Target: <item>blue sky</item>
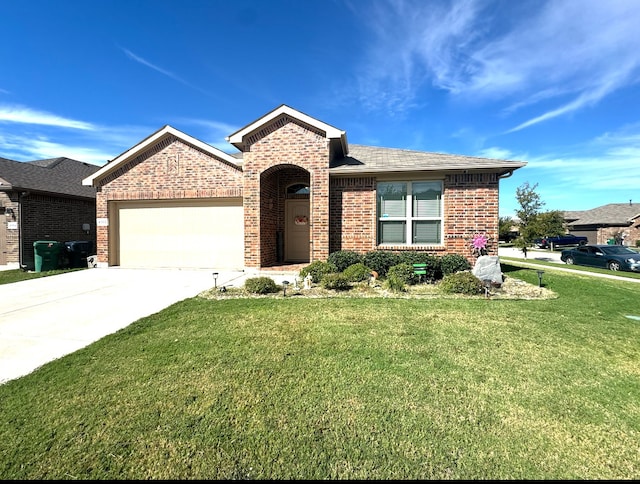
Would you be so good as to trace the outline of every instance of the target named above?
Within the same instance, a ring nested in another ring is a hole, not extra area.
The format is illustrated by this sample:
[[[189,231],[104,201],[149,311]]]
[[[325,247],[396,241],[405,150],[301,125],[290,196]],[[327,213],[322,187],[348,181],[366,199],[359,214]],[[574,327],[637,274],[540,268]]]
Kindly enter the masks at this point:
[[[349,143],[525,161],[529,163],[500,184],[500,216],[512,216],[517,206],[515,190],[526,182],[536,186],[546,210],[584,210],[610,203],[640,202],[640,0],[210,0],[23,0],[3,2],[0,8],[0,157],[23,161],[63,156],[102,165],[167,124],[226,152],[235,151],[225,138],[283,103],[347,132]]]

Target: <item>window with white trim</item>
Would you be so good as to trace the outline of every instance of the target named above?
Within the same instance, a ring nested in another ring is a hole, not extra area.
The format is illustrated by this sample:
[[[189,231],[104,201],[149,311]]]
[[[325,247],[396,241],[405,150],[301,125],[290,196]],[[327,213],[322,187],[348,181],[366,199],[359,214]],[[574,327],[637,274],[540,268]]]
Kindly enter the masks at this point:
[[[442,245],[442,233],[443,219],[442,196],[443,190],[441,181],[424,181],[402,182],[378,182],[377,187],[378,229],[378,245]]]

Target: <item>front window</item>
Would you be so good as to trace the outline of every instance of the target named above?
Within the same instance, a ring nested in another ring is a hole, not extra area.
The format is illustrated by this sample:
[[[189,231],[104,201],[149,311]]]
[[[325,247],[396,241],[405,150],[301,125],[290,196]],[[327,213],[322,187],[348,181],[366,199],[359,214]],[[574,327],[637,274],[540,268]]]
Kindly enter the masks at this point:
[[[442,181],[421,181],[419,182],[382,182],[377,185],[378,219],[378,244],[389,245],[438,245],[442,243]]]

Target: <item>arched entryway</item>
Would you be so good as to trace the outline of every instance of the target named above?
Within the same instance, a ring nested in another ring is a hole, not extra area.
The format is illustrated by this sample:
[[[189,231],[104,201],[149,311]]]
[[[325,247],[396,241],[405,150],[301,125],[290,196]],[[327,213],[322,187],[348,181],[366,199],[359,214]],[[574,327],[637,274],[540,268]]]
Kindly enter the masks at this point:
[[[310,203],[310,175],[308,171],[296,165],[276,165],[261,174],[260,181],[260,258],[261,266],[266,267],[296,263],[306,263],[310,261],[311,220]]]

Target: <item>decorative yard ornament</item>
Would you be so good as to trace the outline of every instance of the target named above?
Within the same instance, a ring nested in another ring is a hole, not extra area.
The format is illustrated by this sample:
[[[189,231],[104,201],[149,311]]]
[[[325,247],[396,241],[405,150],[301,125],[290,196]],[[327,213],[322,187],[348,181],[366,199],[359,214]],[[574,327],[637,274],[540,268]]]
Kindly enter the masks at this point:
[[[472,246],[474,254],[478,256],[483,256],[488,254],[487,249],[488,237],[484,234],[475,234],[472,241]]]
[[[308,274],[304,279],[304,289],[311,289],[313,278],[311,274]]]

